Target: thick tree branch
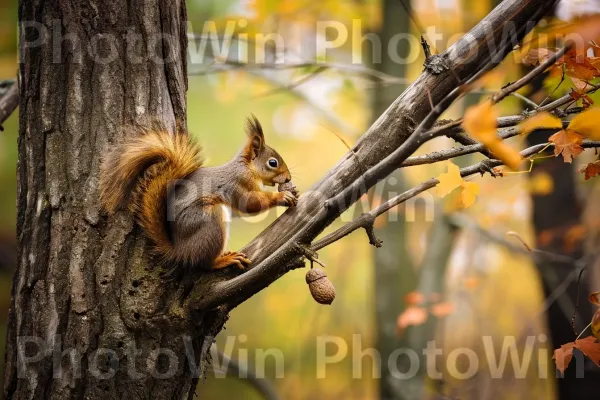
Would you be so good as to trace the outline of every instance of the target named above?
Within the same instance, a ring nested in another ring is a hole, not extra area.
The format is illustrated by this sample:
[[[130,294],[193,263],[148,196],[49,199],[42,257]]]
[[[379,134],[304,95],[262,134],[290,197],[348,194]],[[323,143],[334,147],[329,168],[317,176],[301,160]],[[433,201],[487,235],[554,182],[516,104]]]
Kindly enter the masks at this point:
[[[3,130],[2,124],[6,121],[11,114],[15,111],[18,105],[19,101],[19,94],[18,83],[14,81],[5,94],[0,98],[0,130]]]
[[[223,304],[235,306],[266,287],[288,271],[290,263],[299,255],[295,243],[308,244],[378,180],[384,178],[411,155],[425,141],[420,132],[428,132],[440,113],[460,94],[462,89],[457,89],[457,81],[468,82],[500,62],[512,49],[538,22],[544,11],[554,6],[556,0],[507,0],[502,3],[462,39],[440,55],[449,69],[437,75],[424,72],[389,108],[373,125],[348,154],[319,182],[301,197],[297,207],[289,210],[242,250],[253,260],[253,267],[248,271],[236,277],[233,272],[225,273],[206,290],[206,285],[196,285],[185,303],[190,308],[210,309]],[[432,102],[440,109],[430,113],[429,100],[423,93],[430,93]],[[368,169],[365,176],[361,175],[361,169],[357,167],[357,161]],[[507,35],[502,31],[511,27],[517,35]],[[360,189],[346,192],[345,188]],[[326,202],[331,207],[323,207]]]

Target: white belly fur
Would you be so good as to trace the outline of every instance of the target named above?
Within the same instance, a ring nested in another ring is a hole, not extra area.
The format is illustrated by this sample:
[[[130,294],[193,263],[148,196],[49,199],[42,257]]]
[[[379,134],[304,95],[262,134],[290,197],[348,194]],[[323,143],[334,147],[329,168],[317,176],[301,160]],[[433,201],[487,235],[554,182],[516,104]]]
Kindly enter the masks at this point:
[[[223,222],[225,227],[225,229],[224,245],[223,246],[225,251],[227,249],[228,241],[229,241],[230,225],[232,214],[231,208],[229,206],[225,205],[221,205],[222,209],[223,218]]]

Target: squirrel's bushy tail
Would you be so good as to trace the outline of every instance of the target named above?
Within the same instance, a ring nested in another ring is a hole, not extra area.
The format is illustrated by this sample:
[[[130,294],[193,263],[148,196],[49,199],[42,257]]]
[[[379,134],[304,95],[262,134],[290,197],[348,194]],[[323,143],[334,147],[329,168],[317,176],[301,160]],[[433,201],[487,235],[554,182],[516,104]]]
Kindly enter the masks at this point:
[[[149,131],[118,146],[109,153],[102,165],[100,184],[100,201],[104,208],[111,214],[128,203],[129,209],[134,212],[138,223],[155,245],[158,253],[168,255],[173,249],[167,223],[167,198],[170,185],[177,180],[184,179],[203,165],[200,148],[188,135],[170,134],[166,131]]]

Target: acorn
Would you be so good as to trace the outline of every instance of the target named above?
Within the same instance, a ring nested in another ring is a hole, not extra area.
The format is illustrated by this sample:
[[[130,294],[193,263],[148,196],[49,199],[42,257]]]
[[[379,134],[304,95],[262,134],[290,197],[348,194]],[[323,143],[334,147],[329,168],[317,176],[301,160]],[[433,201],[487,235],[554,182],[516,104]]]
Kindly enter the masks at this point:
[[[310,268],[306,275],[306,282],[308,285],[312,296],[315,301],[320,304],[324,304],[328,305],[332,303],[335,298],[335,288],[323,270]]]
[[[299,192],[295,184],[290,181],[290,182],[285,183],[281,184],[278,185],[278,191],[281,192],[286,191],[290,192],[296,196],[297,198],[299,194]]]

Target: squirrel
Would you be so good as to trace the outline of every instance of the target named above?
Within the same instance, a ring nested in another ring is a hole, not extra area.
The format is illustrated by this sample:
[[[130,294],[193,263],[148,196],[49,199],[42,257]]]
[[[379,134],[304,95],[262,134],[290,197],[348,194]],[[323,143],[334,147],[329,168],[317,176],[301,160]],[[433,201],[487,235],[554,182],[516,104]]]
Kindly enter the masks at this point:
[[[127,204],[138,224],[154,246],[154,252],[168,262],[200,267],[213,270],[234,266],[243,270],[252,263],[243,253],[225,251],[228,237],[228,225],[232,208],[242,213],[256,214],[276,206],[294,207],[298,201],[295,190],[274,192],[266,191],[264,186],[291,185],[291,174],[283,158],[273,149],[266,145],[261,124],[252,114],[246,121],[247,142],[231,161],[219,166],[205,168],[200,146],[188,135],[179,133],[171,134],[164,128],[144,128],[133,138],[115,147],[102,162],[100,177],[100,203],[110,215]]]

